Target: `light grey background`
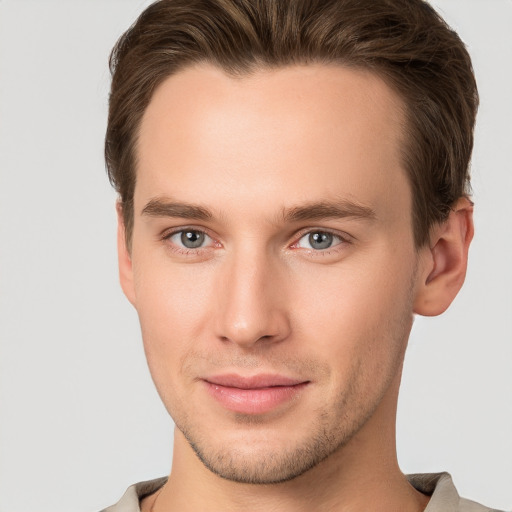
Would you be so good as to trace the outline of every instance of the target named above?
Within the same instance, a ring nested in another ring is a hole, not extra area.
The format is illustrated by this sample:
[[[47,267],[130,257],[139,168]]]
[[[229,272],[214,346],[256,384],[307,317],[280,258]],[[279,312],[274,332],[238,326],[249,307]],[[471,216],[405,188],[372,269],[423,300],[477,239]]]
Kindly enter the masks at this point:
[[[107,56],[116,39],[148,2],[137,0],[5,0],[0,3],[0,499],[0,512],[72,512],[97,510],[116,501],[130,483],[169,473],[173,427],[155,393],[145,364],[136,315],[122,295],[117,282],[114,201],[104,170],[102,147],[106,116],[108,83]],[[467,285],[449,311],[440,318],[416,320],[408,353],[399,410],[398,432],[400,461],[405,472],[450,470],[461,494],[495,507],[512,508],[512,175],[510,159],[512,136],[512,2],[508,0],[435,0],[435,4],[465,40],[473,56],[482,99],[473,165],[477,233],[471,253]]]

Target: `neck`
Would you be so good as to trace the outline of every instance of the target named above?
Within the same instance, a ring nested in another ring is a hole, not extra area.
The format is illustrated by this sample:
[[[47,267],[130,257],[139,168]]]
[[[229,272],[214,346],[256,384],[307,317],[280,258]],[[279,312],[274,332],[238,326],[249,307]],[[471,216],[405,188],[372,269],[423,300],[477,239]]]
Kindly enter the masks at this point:
[[[330,511],[337,512],[367,510],[387,512],[395,510],[419,512],[424,510],[428,502],[428,498],[414,489],[401,472],[397,463],[395,439],[395,419],[399,380],[397,381],[372,416],[348,444],[340,448],[319,464],[302,475],[287,482],[267,485],[243,484],[226,480],[210,472],[200,461],[180,431],[176,428],[173,458],[173,468],[167,484],[163,488],[156,504],[151,504],[151,497],[141,510],[148,511],[153,506],[154,512],[171,511],[193,512],[202,510],[217,511],[239,510],[292,512]],[[390,412],[393,417],[390,422]]]

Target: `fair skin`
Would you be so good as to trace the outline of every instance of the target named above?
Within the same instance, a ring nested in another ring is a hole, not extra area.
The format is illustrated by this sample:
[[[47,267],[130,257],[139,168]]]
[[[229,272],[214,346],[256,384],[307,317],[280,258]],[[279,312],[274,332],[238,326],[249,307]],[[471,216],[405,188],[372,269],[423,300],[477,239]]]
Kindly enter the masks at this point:
[[[172,474],[160,493],[143,501],[141,510],[168,511],[290,511],[423,510],[429,500],[410,486],[397,465],[395,443],[395,414],[403,359],[414,314],[437,315],[446,309],[464,281],[468,248],[472,235],[471,204],[464,198],[457,203],[447,222],[433,228],[430,243],[418,250],[413,241],[410,186],[400,160],[404,106],[391,89],[372,73],[337,66],[315,65],[261,71],[236,79],[211,66],[198,64],[170,77],[156,90],[140,126],[132,245],[128,252],[120,214],[119,237],[120,274],[123,291],[138,311],[149,368],[161,398],[176,424]]]

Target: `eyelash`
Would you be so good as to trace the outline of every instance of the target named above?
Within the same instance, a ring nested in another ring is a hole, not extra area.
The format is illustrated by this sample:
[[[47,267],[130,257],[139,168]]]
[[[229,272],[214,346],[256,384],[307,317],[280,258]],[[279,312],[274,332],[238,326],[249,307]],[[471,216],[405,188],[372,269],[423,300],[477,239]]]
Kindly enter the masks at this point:
[[[307,228],[298,233],[295,238],[296,241],[290,246],[293,249],[302,249],[315,256],[324,257],[340,251],[348,244],[352,243],[352,238],[347,234],[324,228]],[[313,234],[325,234],[330,235],[339,240],[339,242],[332,246],[324,249],[303,248],[299,247],[299,242],[305,237]]]
[[[203,228],[198,228],[191,226],[186,226],[167,231],[162,234],[161,239],[164,243],[166,243],[169,249],[176,253],[186,256],[196,256],[210,248],[209,246],[205,247],[189,248],[179,246],[171,241],[172,237],[181,233],[182,234],[188,232],[193,232],[204,235],[211,239],[214,247],[221,247],[221,244],[208,231]]]
[[[352,244],[352,237],[346,234],[323,228],[305,228],[295,235],[293,243],[288,246],[293,250],[297,250],[301,249],[315,256],[324,257],[340,251],[348,244]],[[186,226],[164,232],[160,238],[164,242],[168,245],[169,249],[176,253],[186,256],[197,256],[209,249],[222,247],[221,243],[217,241],[215,237],[203,228],[198,228],[191,226]],[[185,233],[188,232],[193,232],[204,235],[211,239],[213,243],[211,245],[204,247],[191,248],[181,247],[171,241],[172,237],[176,235]],[[305,237],[317,233],[331,235],[340,241],[333,246],[323,249],[303,248],[299,247],[299,243]]]

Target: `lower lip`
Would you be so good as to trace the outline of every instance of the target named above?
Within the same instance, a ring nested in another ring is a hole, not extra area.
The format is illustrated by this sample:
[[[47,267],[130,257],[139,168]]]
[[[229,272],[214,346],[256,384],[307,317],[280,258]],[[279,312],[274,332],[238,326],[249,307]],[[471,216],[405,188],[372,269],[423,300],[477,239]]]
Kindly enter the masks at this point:
[[[208,392],[222,405],[227,409],[242,414],[250,414],[255,415],[269,412],[278,407],[297,398],[299,394],[306,386],[308,382],[287,386],[276,386],[263,388],[243,389],[218,385],[205,381]]]

